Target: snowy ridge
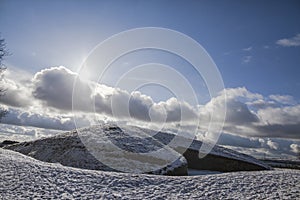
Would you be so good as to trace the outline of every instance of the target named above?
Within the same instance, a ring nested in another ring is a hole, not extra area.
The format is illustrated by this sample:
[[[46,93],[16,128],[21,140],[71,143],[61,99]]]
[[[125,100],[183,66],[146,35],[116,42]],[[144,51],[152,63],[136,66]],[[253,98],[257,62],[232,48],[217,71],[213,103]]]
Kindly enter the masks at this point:
[[[27,199],[31,198],[56,199],[300,199],[300,170],[279,170],[248,172],[238,172],[210,175],[183,177],[160,176],[137,174],[132,174],[86,170],[68,167],[53,163],[45,163],[34,159],[13,151],[0,149],[0,199]]]

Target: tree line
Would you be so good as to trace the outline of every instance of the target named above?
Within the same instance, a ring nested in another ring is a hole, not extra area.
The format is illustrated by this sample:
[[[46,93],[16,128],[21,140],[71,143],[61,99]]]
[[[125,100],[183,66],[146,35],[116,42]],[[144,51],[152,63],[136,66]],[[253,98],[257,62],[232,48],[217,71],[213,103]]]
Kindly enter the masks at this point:
[[[1,76],[0,85],[0,98],[5,94],[6,88],[4,88],[3,83],[3,74],[6,69],[5,65],[3,63],[4,58],[9,55],[8,50],[7,51],[5,40],[2,38],[0,38],[0,78]],[[0,107],[0,121],[8,112],[8,111]]]

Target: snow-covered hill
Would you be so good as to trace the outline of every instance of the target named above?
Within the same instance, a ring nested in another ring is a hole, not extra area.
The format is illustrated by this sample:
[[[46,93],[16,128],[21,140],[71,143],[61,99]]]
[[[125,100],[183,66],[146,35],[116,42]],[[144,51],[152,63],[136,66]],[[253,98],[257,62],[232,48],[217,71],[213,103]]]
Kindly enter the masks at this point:
[[[134,126],[124,126],[120,127],[114,124],[100,124],[100,125],[84,128],[42,139],[10,145],[4,147],[30,156],[39,160],[53,163],[57,162],[62,164],[62,165],[87,169],[136,173],[146,173],[166,175],[187,175],[187,167],[200,170],[209,170],[226,172],[231,171],[241,171],[270,169],[270,167],[254,158],[216,145],[209,154],[204,158],[199,158],[199,152],[202,142],[194,139],[184,138],[180,136],[163,132],[156,132],[152,130]],[[176,140],[172,139],[177,136]]]
[[[300,199],[300,170],[278,170],[247,172],[236,172],[210,175],[192,176],[181,176],[177,177],[122,173],[79,169],[63,166],[59,164],[42,162],[16,152],[0,148],[0,199],[8,200],[15,199],[122,199],[223,199]]]

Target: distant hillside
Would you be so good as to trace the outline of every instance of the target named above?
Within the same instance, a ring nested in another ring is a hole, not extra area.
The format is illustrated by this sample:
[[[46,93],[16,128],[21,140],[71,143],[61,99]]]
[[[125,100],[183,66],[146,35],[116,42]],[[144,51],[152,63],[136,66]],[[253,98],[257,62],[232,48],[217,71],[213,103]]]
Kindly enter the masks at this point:
[[[262,161],[273,167],[278,168],[283,168],[296,169],[300,169],[300,161],[283,160],[267,159],[263,159]]]

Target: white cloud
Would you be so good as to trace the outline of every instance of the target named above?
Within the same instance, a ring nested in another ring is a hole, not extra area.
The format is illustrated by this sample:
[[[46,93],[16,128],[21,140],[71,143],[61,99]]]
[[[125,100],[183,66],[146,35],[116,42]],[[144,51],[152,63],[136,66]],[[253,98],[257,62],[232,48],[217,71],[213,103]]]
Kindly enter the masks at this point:
[[[32,101],[31,90],[30,81],[25,81],[24,78],[22,80],[19,74],[8,70],[6,70],[3,78],[1,78],[1,87],[5,89],[5,95],[0,97],[0,102],[6,105],[12,106],[15,107],[26,107],[30,105],[31,105]],[[15,74],[15,77],[13,77],[13,74]]]
[[[242,60],[242,62],[246,64],[247,63],[248,63],[252,60],[252,56],[248,55],[249,56],[244,56]]]
[[[236,88],[227,88],[219,94],[222,95],[226,95],[227,98],[246,98],[250,100],[257,99],[263,99],[263,97],[262,95],[257,93],[253,93],[249,91],[244,87],[240,87]]]
[[[74,80],[76,79],[77,75],[68,69],[64,67],[60,66],[61,67],[54,67],[43,70],[35,74],[32,81],[33,85],[33,91],[32,93],[35,98],[41,100],[46,106],[50,106],[54,108],[65,110],[72,110],[72,96]],[[81,94],[78,98],[84,98],[85,105],[91,105],[90,96],[92,91],[88,84],[80,81],[78,84],[80,84]]]
[[[226,121],[226,125],[238,125],[250,123],[259,121],[255,114],[250,111],[246,104],[239,101],[234,98],[227,98],[226,103],[226,105],[222,103],[222,97],[220,96],[218,97],[213,99],[204,107],[202,107],[202,112],[201,110],[202,115],[208,115],[207,114],[207,112],[217,114],[223,111],[225,106],[226,106]]]
[[[258,110],[258,112],[257,113],[261,120],[267,124],[287,125],[295,124],[296,125],[300,125],[300,105],[297,105],[293,106],[274,107],[270,107],[263,109]]]
[[[256,122],[259,120],[254,112],[252,112],[244,101],[250,101],[264,98],[259,94],[250,92],[244,87],[238,88],[228,88],[221,92],[220,95],[214,98],[204,106],[200,107],[199,110],[202,119],[209,118],[204,116],[208,116],[212,113],[217,114],[223,111],[226,106],[226,127],[245,124],[250,124]],[[223,100],[226,96],[226,105],[223,104]]]
[[[63,131],[47,129],[34,127],[26,126],[18,126],[6,124],[0,124],[0,133],[1,131],[0,137],[0,141],[7,140],[21,141],[19,142],[37,139],[43,137],[51,136],[59,133]]]
[[[262,146],[263,145],[265,144],[265,140],[261,138],[258,138],[258,140]]]
[[[300,46],[300,34],[298,34],[295,36],[290,38],[286,38],[278,40],[276,43],[277,44],[281,46],[288,47],[293,47],[291,46],[297,47],[295,46]]]
[[[296,102],[292,96],[288,95],[270,95],[269,98],[283,104],[288,104],[292,105],[296,103]]]
[[[298,154],[296,153],[300,153],[300,145],[298,144],[292,144],[291,143],[290,148],[292,152]]]
[[[243,51],[250,51],[254,48],[251,46],[248,47],[243,49]]]
[[[278,150],[279,146],[278,143],[274,142],[269,139],[269,141],[268,139],[266,144],[272,149],[277,150]]]
[[[1,121],[2,123],[16,125],[21,125],[37,127],[49,129],[66,130],[74,129],[75,127],[73,120],[71,116],[63,116],[59,115],[47,114],[43,113],[43,114],[28,112],[30,111],[25,111],[18,109],[14,109],[10,108],[8,113]]]
[[[271,101],[259,94],[250,92],[245,88],[228,88],[219,95],[225,95],[226,93],[227,99],[226,107],[227,105],[226,122],[224,126],[224,131],[227,133],[233,133],[239,135],[259,137],[270,137],[293,138],[300,138],[299,132],[300,128],[300,105],[287,105],[279,102]],[[221,105],[217,98],[212,99],[207,105],[201,107],[201,116],[206,115],[208,116],[212,111],[218,113],[218,109],[225,105]],[[278,97],[278,95],[273,95],[274,97]]]
[[[279,105],[277,104],[276,103],[276,102],[263,99],[258,99],[253,101],[247,102],[246,103],[247,105],[255,109],[261,109],[269,107],[275,107]]]

